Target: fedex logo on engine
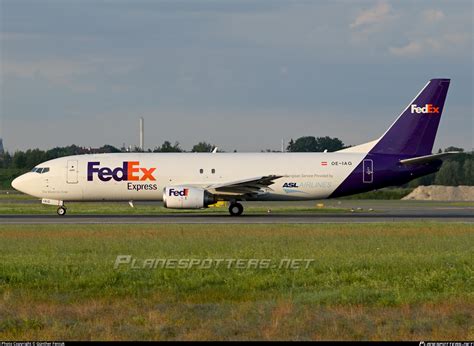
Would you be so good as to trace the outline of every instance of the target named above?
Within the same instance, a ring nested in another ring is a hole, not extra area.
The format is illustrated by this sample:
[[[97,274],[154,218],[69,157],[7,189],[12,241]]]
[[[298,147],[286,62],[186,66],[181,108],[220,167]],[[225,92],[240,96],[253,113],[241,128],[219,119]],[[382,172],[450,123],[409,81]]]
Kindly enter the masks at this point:
[[[116,181],[154,181],[156,180],[152,173],[157,169],[155,168],[148,168],[140,167],[140,161],[124,161],[122,166],[114,168],[104,167],[100,167],[100,162],[88,162],[87,180],[92,182],[96,173],[100,181],[109,181],[112,179]]]
[[[169,196],[182,197],[184,197],[188,196],[189,189],[186,188],[182,189],[178,189],[170,188],[169,191]]]
[[[419,113],[426,114],[439,114],[439,107],[436,107],[432,104],[426,104],[425,106],[421,107],[415,104],[412,104],[411,107],[411,114],[416,113],[421,114]]]

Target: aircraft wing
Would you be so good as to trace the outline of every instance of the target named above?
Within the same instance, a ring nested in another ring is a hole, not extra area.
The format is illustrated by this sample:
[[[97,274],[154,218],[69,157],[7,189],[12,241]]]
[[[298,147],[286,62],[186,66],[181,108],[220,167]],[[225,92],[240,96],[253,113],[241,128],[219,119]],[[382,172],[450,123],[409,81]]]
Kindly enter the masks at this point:
[[[275,180],[283,176],[269,175],[267,176],[263,176],[242,180],[216,184],[210,185],[206,187],[209,192],[218,195],[236,195],[255,194],[270,189],[269,186],[273,184]]]
[[[444,152],[446,153],[441,153],[437,154],[429,155],[422,156],[408,159],[400,160],[400,163],[406,165],[416,164],[420,164],[428,162],[435,160],[442,160],[452,155],[462,153],[460,152]]]

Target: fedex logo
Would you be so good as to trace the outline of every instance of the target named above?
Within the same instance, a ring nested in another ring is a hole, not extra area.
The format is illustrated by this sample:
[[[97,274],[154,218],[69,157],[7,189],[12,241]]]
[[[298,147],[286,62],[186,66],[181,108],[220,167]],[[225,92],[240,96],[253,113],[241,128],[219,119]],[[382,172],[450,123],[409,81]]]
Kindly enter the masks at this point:
[[[169,191],[169,196],[181,197],[185,197],[188,196],[189,189],[185,188],[181,190],[180,188],[179,190],[172,188],[170,188]]]
[[[420,107],[415,104],[412,104],[411,107],[411,114],[416,113],[421,114],[419,113],[428,114],[439,114],[439,107],[436,107],[432,104],[427,104],[423,107]]]
[[[152,173],[157,169],[155,168],[146,168],[140,167],[140,161],[124,161],[122,167],[117,167],[113,169],[108,167],[100,167],[100,162],[88,162],[87,180],[92,182],[95,174],[97,174],[98,178],[102,181],[109,181],[112,179],[116,181],[147,181],[145,180],[155,181],[156,180]]]

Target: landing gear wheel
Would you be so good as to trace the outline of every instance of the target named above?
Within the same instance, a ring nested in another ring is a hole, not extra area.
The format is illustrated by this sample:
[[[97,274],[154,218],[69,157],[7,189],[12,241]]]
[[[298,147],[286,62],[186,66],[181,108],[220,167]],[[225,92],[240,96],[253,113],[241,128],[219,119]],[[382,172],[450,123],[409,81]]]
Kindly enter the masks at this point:
[[[59,207],[57,210],[57,214],[61,216],[65,215],[66,213],[66,208],[62,207]]]
[[[231,216],[240,216],[243,212],[244,208],[243,207],[240,203],[231,203],[229,207],[229,212]]]

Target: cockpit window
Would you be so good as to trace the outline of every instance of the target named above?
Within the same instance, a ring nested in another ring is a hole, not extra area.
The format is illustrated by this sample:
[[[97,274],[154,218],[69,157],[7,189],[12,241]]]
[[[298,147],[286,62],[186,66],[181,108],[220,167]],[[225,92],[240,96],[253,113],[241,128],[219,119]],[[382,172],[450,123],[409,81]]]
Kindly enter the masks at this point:
[[[35,167],[31,170],[31,172],[35,172],[41,174],[48,172],[49,172],[50,168],[48,167],[43,168]]]

